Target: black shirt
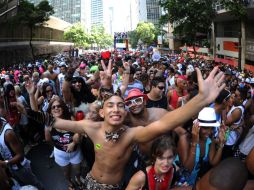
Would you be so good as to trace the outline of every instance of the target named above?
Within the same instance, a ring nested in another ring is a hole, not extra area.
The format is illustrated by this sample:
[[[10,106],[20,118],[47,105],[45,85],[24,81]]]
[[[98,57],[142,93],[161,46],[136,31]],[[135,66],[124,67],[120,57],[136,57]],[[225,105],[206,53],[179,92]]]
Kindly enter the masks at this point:
[[[158,108],[162,108],[167,109],[168,105],[168,102],[166,96],[163,96],[160,100],[154,101],[148,98],[146,106],[147,108],[151,108],[153,107]]]

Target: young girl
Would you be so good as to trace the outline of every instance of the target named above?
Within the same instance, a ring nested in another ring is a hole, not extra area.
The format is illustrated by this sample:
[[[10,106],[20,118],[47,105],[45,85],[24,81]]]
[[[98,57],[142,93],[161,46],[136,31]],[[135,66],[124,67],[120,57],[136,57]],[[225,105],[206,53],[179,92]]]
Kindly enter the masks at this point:
[[[176,171],[175,167],[173,163],[175,157],[175,153],[176,149],[170,137],[164,136],[159,138],[153,142],[151,155],[152,157],[152,165],[148,166],[145,171],[138,171],[131,179],[126,189],[127,190],[167,190],[171,188],[174,184]]]

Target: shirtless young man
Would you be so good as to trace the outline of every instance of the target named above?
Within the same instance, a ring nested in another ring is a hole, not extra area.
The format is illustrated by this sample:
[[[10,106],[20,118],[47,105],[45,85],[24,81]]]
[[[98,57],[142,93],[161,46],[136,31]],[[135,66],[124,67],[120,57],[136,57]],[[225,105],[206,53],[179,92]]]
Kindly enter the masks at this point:
[[[147,95],[142,93],[139,89],[133,89],[129,91],[128,95],[125,99],[125,104],[129,109],[129,111],[126,120],[126,124],[129,126],[133,127],[142,126],[146,126],[158,120],[164,116],[168,111],[164,109],[160,108],[146,108]],[[174,132],[176,132],[179,138],[179,140],[177,144],[177,151],[182,164],[183,163],[184,163],[187,158],[189,145],[187,139],[187,131],[181,127],[176,127],[178,128],[174,128]],[[151,145],[152,145],[152,141],[150,142],[146,142],[142,144],[139,144],[139,147],[142,153],[146,155],[150,155]]]
[[[123,99],[120,97],[115,95],[109,98],[104,102],[103,107],[100,111],[100,116],[105,120],[102,122],[94,122],[89,120],[73,121],[58,119],[52,124],[53,127],[64,130],[71,131],[77,133],[86,133],[92,140],[95,146],[95,162],[90,173],[86,178],[87,185],[85,189],[111,190],[122,189],[120,184],[124,173],[124,168],[132,152],[132,145],[135,143],[142,143],[150,141],[160,135],[182,124],[194,115],[198,113],[203,107],[207,105],[215,99],[219,93],[226,85],[222,84],[224,80],[224,76],[222,72],[216,74],[219,68],[215,68],[206,80],[203,80],[200,70],[197,70],[199,82],[199,94],[190,101],[184,106],[166,114],[160,119],[152,123],[145,127],[141,127],[129,128],[122,124],[127,114]]]

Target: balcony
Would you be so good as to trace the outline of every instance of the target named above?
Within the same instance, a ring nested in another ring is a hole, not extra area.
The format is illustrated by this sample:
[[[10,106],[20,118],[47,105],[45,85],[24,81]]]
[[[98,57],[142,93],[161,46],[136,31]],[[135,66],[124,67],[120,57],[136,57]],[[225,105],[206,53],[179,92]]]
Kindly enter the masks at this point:
[[[214,21],[216,22],[217,21],[221,22],[228,21],[232,21],[236,19],[231,15],[229,11],[226,10],[224,6],[220,3],[218,3],[214,5],[214,7],[217,13],[217,15]],[[249,19],[253,20],[254,16],[254,0],[243,0],[245,3],[247,10],[247,14]]]
[[[220,3],[216,3],[215,5],[215,9],[217,13],[218,14],[222,13],[227,12],[225,9],[224,5],[223,5]],[[247,8],[254,8],[254,0],[243,0],[243,4],[246,5]]]

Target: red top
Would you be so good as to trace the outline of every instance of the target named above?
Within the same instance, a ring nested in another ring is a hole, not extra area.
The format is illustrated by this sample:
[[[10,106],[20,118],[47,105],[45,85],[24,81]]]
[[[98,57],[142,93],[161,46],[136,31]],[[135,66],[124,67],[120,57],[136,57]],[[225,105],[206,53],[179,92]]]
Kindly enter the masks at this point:
[[[177,92],[175,89],[172,91],[172,95],[171,95],[169,104],[175,109],[177,108],[178,98],[181,97],[182,97],[182,96],[178,96]],[[183,93],[183,96],[185,96],[187,94],[185,90]]]
[[[148,171],[148,178],[149,190],[156,190],[156,183],[159,183],[158,186],[159,187],[158,190],[169,190],[170,188],[173,177],[174,170],[173,165],[165,175],[164,178],[161,182],[156,182],[155,177],[156,176],[154,166]]]

